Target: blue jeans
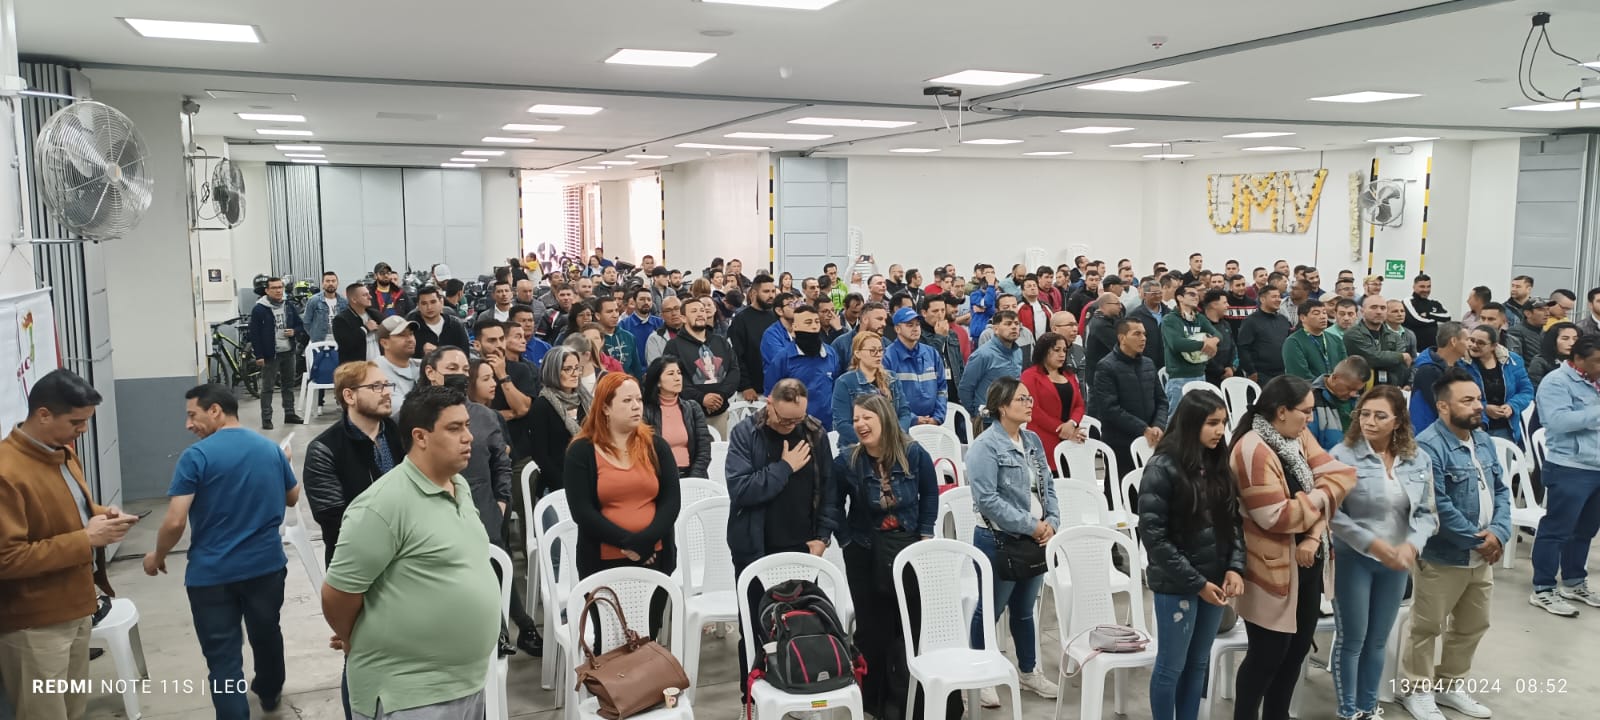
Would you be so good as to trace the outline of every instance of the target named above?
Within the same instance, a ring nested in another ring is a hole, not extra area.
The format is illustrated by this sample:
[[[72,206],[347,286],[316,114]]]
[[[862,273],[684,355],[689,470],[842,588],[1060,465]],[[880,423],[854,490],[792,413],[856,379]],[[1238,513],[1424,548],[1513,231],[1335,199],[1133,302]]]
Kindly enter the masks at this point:
[[[1205,379],[1203,375],[1198,377],[1178,378],[1169,378],[1165,385],[1165,392],[1168,403],[1168,417],[1170,418],[1172,414],[1175,410],[1183,394],[1183,387],[1190,382],[1201,381]]]
[[[1153,593],[1153,604],[1157,641],[1157,655],[1150,683],[1150,701],[1154,720],[1195,720],[1198,715],[1208,672],[1211,647],[1218,631],[1224,608],[1201,601],[1197,595],[1175,595]]]
[[[187,587],[195,631],[208,667],[208,679],[217,720],[247,720],[250,716],[242,660],[242,644],[247,633],[252,648],[256,678],[247,686],[267,703],[277,702],[285,681],[284,645],[279,620],[283,603],[286,568],[257,577],[220,585]]]
[[[993,595],[998,608],[1009,610],[1009,625],[1016,648],[1018,668],[1024,673],[1033,672],[1037,667],[1034,609],[1043,584],[1043,574],[1024,581],[1006,581],[995,578]],[[977,527],[974,533],[974,545],[989,558],[992,567],[996,554],[996,545],[993,534],[987,527]],[[984,633],[981,603],[975,611],[971,628],[971,647],[984,648]]]
[[[1335,541],[1335,580],[1334,605],[1337,630],[1331,654],[1331,667],[1340,717],[1353,717],[1358,711],[1371,713],[1376,710],[1388,637],[1397,617],[1409,577],[1408,572],[1389,569],[1376,560],[1360,553],[1344,543]]]
[[[1558,569],[1563,584],[1570,587],[1583,584],[1587,578],[1586,562],[1591,543],[1600,529],[1600,472],[1563,466],[1547,461],[1542,468],[1546,513],[1540,521],[1532,549],[1533,587],[1535,592],[1556,588]]]

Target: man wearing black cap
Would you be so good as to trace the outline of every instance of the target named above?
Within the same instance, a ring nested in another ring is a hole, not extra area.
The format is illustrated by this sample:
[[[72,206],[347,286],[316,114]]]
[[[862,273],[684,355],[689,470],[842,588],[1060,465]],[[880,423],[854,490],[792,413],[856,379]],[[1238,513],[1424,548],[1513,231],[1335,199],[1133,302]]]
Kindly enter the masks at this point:
[[[391,407],[392,416],[398,419],[399,409],[405,397],[416,385],[420,372],[420,361],[413,358],[418,323],[397,315],[385,318],[378,326],[377,335],[381,356],[375,360],[379,368],[395,386],[391,397],[395,401]]]
[[[649,273],[650,283],[649,287],[652,295],[652,305],[658,316],[667,296],[676,296],[676,292],[669,285],[670,270],[662,266],[655,266]]]
[[[378,262],[373,269],[374,282],[370,289],[374,308],[382,318],[397,315],[404,317],[411,310],[410,303],[406,297],[398,275],[387,262]]]

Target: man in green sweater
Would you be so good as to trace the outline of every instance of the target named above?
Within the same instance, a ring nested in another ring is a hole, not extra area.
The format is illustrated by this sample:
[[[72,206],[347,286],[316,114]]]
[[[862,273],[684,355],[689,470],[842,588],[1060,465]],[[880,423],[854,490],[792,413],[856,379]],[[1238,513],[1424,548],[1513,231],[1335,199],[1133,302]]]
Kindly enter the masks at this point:
[[[1165,367],[1168,377],[1165,387],[1169,408],[1175,408],[1183,393],[1183,386],[1189,382],[1204,381],[1207,363],[1218,351],[1220,334],[1207,317],[1199,312],[1200,290],[1199,283],[1189,283],[1176,291],[1177,310],[1166,314],[1161,321],[1161,329]]]
[[[1290,335],[1283,345],[1284,374],[1295,376],[1311,381],[1329,373],[1347,355],[1344,343],[1327,335],[1328,317],[1324,304],[1316,300],[1308,300],[1299,310],[1300,329]]]

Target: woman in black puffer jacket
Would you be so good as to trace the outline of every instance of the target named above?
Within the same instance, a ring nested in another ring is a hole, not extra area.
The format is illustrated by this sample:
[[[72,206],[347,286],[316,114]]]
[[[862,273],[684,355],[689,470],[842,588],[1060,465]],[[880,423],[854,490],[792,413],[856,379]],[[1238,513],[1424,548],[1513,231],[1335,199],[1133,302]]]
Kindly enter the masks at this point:
[[[1186,393],[1174,411],[1172,421],[1143,472],[1138,498],[1139,532],[1149,562],[1147,577],[1153,600],[1158,648],[1149,691],[1154,720],[1193,720],[1197,716],[1209,663],[1210,649],[1229,598],[1242,594],[1245,559],[1242,524],[1226,446],[1228,410],[1223,401],[1213,393]]]

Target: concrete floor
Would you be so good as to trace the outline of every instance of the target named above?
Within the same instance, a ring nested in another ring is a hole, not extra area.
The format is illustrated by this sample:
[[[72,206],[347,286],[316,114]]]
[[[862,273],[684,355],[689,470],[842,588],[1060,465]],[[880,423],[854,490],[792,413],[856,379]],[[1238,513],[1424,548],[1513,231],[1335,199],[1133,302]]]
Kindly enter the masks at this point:
[[[1522,543],[1516,569],[1498,569],[1493,627],[1478,652],[1476,677],[1499,684],[1499,689],[1476,696],[1494,710],[1496,718],[1589,717],[1600,694],[1600,643],[1595,643],[1600,610],[1587,610],[1577,619],[1556,619],[1526,604],[1530,581],[1529,544]],[[143,699],[143,716],[152,720],[213,717],[205,690],[206,668],[194,636],[181,579],[186,559],[178,554],[168,560],[170,575],[153,578],[144,575],[138,558],[152,547],[164,501],[132,503],[130,510],[156,509],[156,513],[129,535],[111,568],[111,580],[121,596],[135,600],[142,616],[140,626],[151,679],[158,690]],[[326,646],[330,633],[321,615],[318,594],[291,553],[282,623],[286,641],[288,680],[282,706],[269,716],[253,705],[256,717],[338,720],[343,717],[339,699],[341,656]],[[706,720],[731,720],[741,715],[737,686],[737,633],[721,640],[707,634],[695,715]],[[553,692],[539,689],[538,659],[519,655],[511,659],[508,687],[510,717],[550,720],[560,717]],[[1310,681],[1301,683],[1305,720],[1336,718],[1331,679],[1325,671],[1313,670]],[[305,444],[337,417],[327,412],[304,427],[280,426],[266,434],[278,441],[295,431],[293,446],[298,469]],[[1147,696],[1148,670],[1137,670],[1128,684],[1128,718],[1150,718]],[[1060,642],[1052,612],[1043,621],[1044,672],[1057,673]],[[102,695],[91,697],[88,718],[125,718],[120,696]],[[1024,692],[1022,717],[1047,718],[1054,714],[1054,704]],[[95,679],[114,677],[114,670],[108,657],[90,664]],[[1078,693],[1069,683],[1064,717],[1078,717]],[[240,409],[245,424],[257,427],[258,406],[251,400]],[[163,683],[173,685],[192,682],[195,692],[160,692]],[[1538,680],[1539,692],[1519,691],[1519,680]],[[1231,716],[1231,703],[1218,701],[1216,718]],[[1401,707],[1388,707],[1391,716],[1409,717]],[[987,717],[1006,717],[1009,709],[987,713]],[[1318,641],[1325,656],[1329,640],[1325,636]],[[313,537],[321,553],[319,536],[312,522]],[[1547,679],[1558,686],[1545,688]]]

